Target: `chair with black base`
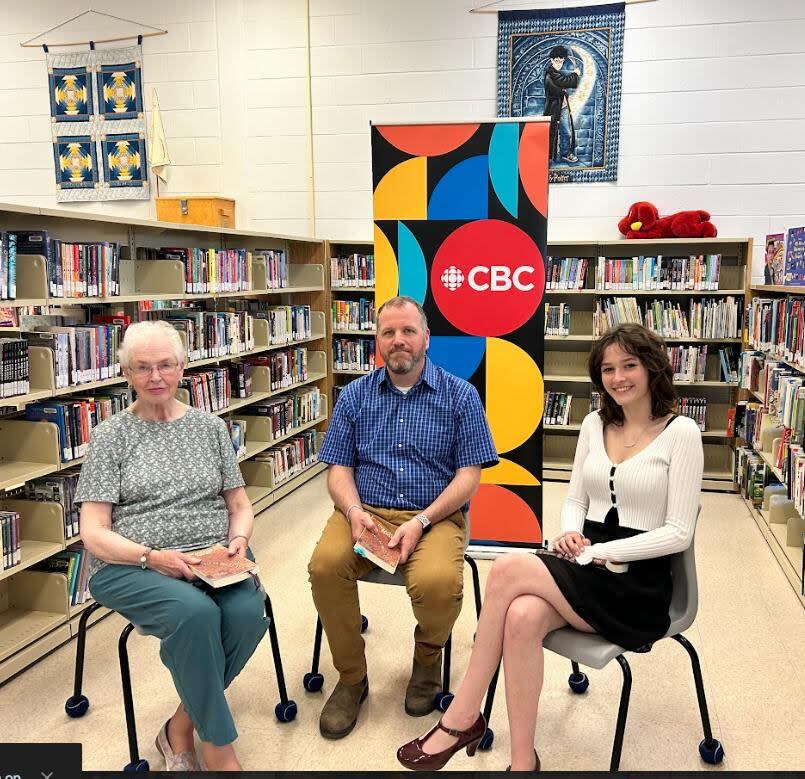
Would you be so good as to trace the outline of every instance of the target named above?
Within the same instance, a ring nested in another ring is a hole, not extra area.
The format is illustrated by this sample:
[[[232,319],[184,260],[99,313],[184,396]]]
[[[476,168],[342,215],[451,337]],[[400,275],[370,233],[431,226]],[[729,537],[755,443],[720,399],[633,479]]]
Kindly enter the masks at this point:
[[[318,692],[322,690],[325,678],[319,671],[319,664],[323,633],[321,621],[317,616],[311,671],[304,675],[303,682],[306,692]],[[436,694],[434,708],[443,712],[447,710],[454,697],[450,690],[451,654],[452,634],[445,643],[442,679],[442,690]],[[398,586],[405,586],[405,578],[401,568],[391,574],[378,567],[374,567],[366,574],[360,577],[357,581]],[[480,580],[477,566],[474,560],[465,553],[464,559],[469,566],[472,574],[476,619],[480,615],[481,603]],[[469,514],[465,512],[465,552],[470,540],[470,529]],[[369,621],[365,615],[361,615],[361,634],[368,629]]]
[[[578,695],[586,692],[590,684],[586,674],[580,671],[580,665],[601,669],[615,659],[622,669],[623,679],[610,764],[610,771],[617,771],[619,767],[630,698],[632,676],[625,649],[596,634],[585,633],[566,626],[547,635],[543,643],[544,648],[571,660],[572,672],[568,680],[571,690]],[[694,623],[698,607],[698,595],[694,545],[692,541],[688,549],[672,556],[671,564],[673,591],[670,612],[671,624],[664,638],[672,638],[684,648],[690,657],[704,737],[699,746],[699,754],[706,763],[719,764],[725,756],[721,742],[713,738],[698,655],[692,645],[681,633]],[[489,723],[498,673],[496,672],[489,690],[484,715]],[[652,644],[635,651],[642,653],[651,651]]]
[[[139,754],[130,670],[127,647],[128,637],[137,627],[129,622],[121,632],[118,642],[118,650],[130,760],[123,770],[127,772],[149,771],[148,761],[140,758]],[[265,611],[280,700],[275,707],[275,716],[280,723],[292,722],[297,714],[297,704],[287,696],[281,656],[271,601],[266,592],[265,597]],[[77,640],[75,675],[73,695],[66,701],[65,710],[70,717],[76,718],[83,716],[89,708],[89,700],[82,692],[84,657],[85,651],[87,622],[90,616],[101,604],[94,603],[83,612],[80,619]]]

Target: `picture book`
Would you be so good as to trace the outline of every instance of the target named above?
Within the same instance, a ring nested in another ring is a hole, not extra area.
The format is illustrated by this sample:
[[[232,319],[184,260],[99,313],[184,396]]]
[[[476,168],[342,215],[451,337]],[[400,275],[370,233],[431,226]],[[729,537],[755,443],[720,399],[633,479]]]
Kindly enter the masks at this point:
[[[784,286],[805,286],[805,227],[788,228],[785,249],[785,273]]]
[[[399,547],[391,549],[388,545],[393,534],[375,522],[372,528],[365,528],[358,539],[353,548],[357,554],[368,559],[376,565],[390,573],[395,573],[401,554]]]
[[[201,558],[201,562],[191,567],[196,576],[214,588],[225,587],[247,579],[251,576],[255,576],[260,572],[257,564],[238,554],[230,555],[226,547],[220,545],[216,545],[209,548],[187,552],[192,556]]]
[[[766,239],[764,261],[764,284],[771,285],[783,285],[785,274],[785,236],[783,233],[766,235]]]

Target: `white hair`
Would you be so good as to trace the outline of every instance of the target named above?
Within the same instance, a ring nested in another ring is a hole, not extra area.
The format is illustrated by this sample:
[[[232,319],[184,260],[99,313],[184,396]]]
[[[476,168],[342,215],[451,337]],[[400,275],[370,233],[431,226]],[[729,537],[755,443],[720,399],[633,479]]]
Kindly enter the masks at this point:
[[[126,329],[125,336],[118,350],[118,358],[122,367],[128,368],[135,350],[141,347],[149,345],[159,341],[167,342],[172,348],[179,363],[185,365],[187,361],[186,350],[178,331],[164,320],[141,321],[131,325]]]

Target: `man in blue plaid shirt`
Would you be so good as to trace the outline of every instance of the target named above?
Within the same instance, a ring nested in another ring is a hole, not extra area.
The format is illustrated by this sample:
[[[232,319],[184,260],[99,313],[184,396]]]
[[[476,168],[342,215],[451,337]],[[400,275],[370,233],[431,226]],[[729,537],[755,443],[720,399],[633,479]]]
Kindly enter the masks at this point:
[[[357,582],[374,564],[352,551],[356,539],[375,520],[394,534],[389,545],[401,548],[400,561],[416,619],[413,670],[405,696],[405,711],[412,716],[424,716],[434,709],[434,698],[440,687],[442,651],[461,608],[463,595],[464,508],[479,485],[481,469],[499,462],[479,396],[473,385],[446,372],[427,358],[429,332],[423,307],[410,297],[398,296],[386,302],[378,312],[377,345],[386,366],[346,386],[338,400],[318,459],[329,464],[328,489],[336,505],[308,565],[313,596],[340,679],[320,715],[320,732],[329,739],[343,738],[353,729],[368,687]]]

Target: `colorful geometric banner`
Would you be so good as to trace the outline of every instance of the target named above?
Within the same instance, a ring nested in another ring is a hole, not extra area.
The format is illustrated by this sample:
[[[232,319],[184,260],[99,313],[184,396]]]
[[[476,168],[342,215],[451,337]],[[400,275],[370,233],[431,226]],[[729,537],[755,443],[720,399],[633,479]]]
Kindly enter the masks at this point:
[[[625,4],[621,2],[607,5],[538,10],[500,11],[498,15],[498,71],[497,114],[502,117],[550,116],[550,183],[617,181],[617,173]]]
[[[115,49],[94,49],[64,54],[47,54],[53,147],[58,201],[129,199],[148,199],[150,195],[147,170],[141,65],[142,47],[138,45]]]
[[[547,222],[549,120],[540,118],[532,120],[504,120],[475,123],[408,125],[376,125],[372,127],[376,293],[376,307],[397,294],[412,296],[425,307],[431,333],[429,357],[448,371],[473,383],[481,396],[501,463],[482,472],[482,483],[470,506],[473,544],[530,546],[542,539],[542,452],[544,295]]]

